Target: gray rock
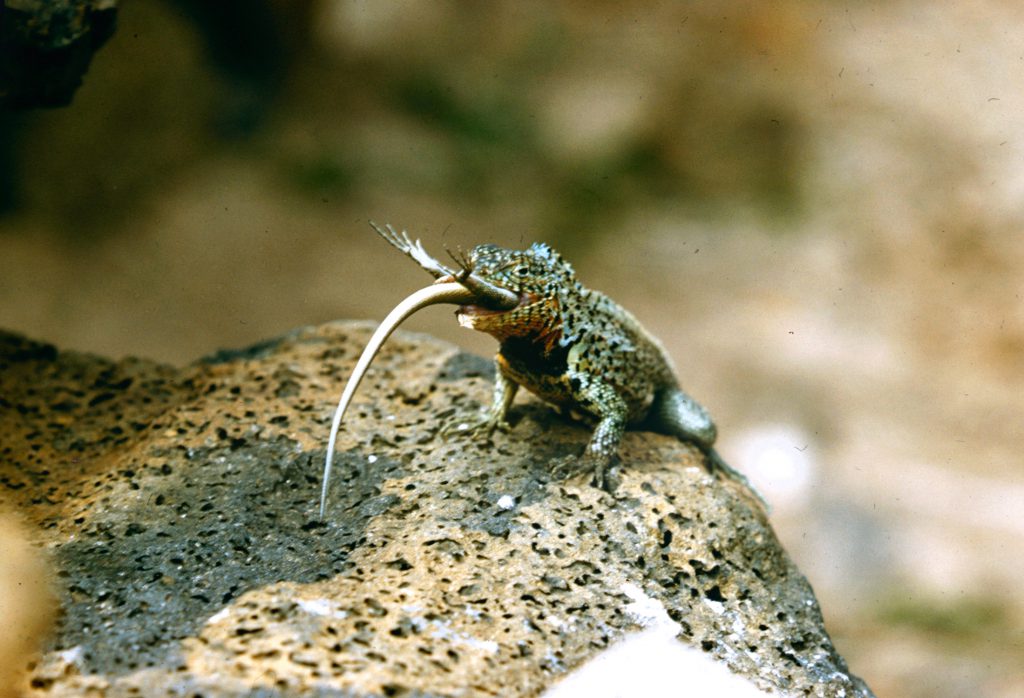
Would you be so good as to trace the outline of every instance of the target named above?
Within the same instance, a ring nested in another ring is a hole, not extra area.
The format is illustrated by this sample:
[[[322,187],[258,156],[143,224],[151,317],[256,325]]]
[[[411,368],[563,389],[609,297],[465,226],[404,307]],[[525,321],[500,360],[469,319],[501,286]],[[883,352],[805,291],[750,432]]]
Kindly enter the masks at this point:
[[[0,108],[18,109],[67,106],[80,85],[94,54],[113,34],[116,23],[116,0],[3,0],[0,4]]]
[[[678,643],[695,648],[763,690],[795,695],[871,696],[833,649],[811,588],[781,548],[764,515],[733,483],[709,476],[694,449],[665,436],[635,432],[626,436],[621,484],[613,496],[589,486],[587,474],[557,482],[547,473],[550,460],[583,450],[589,431],[533,400],[520,399],[514,430],[488,444],[436,436],[447,419],[469,418],[489,402],[491,378],[486,364],[427,336],[396,333],[371,369],[341,431],[327,521],[316,521],[321,469],[330,417],[342,385],[372,328],[357,322],[303,329],[249,351],[220,354],[180,370],[132,358],[118,362],[53,349],[9,334],[0,336],[0,489],[35,523],[57,562],[63,611],[57,632],[30,678],[40,694],[73,695],[90,688],[109,695],[142,694],[402,696],[537,695],[576,668],[651,622],[636,610],[639,601],[670,619]],[[676,672],[681,688],[694,677]]]

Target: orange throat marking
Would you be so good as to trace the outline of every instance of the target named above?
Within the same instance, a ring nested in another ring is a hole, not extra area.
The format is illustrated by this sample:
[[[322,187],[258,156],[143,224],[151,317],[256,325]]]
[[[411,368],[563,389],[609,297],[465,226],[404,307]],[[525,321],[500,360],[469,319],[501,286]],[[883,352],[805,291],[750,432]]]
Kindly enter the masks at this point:
[[[553,298],[538,301],[535,296],[526,296],[521,304],[515,308],[505,311],[496,311],[473,305],[460,306],[456,314],[461,326],[492,334],[500,343],[512,337],[532,339],[543,346],[545,352],[551,352],[562,335],[560,323],[550,321],[560,317],[558,300]]]

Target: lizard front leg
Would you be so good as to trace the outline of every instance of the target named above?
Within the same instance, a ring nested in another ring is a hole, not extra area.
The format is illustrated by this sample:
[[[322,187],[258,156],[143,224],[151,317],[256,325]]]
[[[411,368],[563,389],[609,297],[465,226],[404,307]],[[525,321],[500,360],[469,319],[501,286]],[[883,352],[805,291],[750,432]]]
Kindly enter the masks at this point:
[[[513,381],[500,370],[500,365],[496,363],[496,373],[492,404],[484,418],[469,424],[461,420],[455,420],[441,429],[441,436],[447,437],[457,434],[470,434],[475,437],[488,438],[496,429],[507,432],[512,427],[506,422],[509,411],[519,388],[519,384]]]

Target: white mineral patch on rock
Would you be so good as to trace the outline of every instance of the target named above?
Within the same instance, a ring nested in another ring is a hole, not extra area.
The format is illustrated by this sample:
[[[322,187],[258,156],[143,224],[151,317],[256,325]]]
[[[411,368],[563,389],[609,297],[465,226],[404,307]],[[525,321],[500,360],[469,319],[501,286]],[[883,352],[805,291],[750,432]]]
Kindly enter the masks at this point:
[[[735,674],[709,654],[689,646],[676,639],[681,626],[671,620],[662,602],[648,596],[636,585],[627,583],[622,586],[623,593],[631,600],[624,610],[645,630],[630,635],[607,649],[570,674],[543,694],[543,698],[629,698],[635,696],[654,698],[662,696],[715,696],[719,698],[762,698],[768,694],[761,691],[747,680]]]

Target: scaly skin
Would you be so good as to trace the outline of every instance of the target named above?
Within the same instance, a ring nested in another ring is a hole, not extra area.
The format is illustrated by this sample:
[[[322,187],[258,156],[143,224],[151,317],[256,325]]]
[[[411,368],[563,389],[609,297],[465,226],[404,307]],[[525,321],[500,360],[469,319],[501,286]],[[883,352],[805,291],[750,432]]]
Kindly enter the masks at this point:
[[[760,498],[744,477],[726,464],[713,448],[717,429],[705,409],[680,389],[675,372],[662,344],[647,332],[630,313],[602,293],[586,288],[577,280],[571,265],[546,244],[536,243],[523,252],[486,244],[475,247],[463,265],[462,276],[470,275],[485,284],[515,293],[520,298],[518,306],[501,310],[474,305],[462,305],[456,314],[461,325],[493,335],[500,344],[495,360],[497,372],[493,403],[485,418],[471,429],[476,434],[489,434],[496,428],[507,429],[507,413],[520,386],[558,407],[589,415],[596,420],[595,430],[583,454],[584,466],[592,468],[596,486],[610,487],[609,468],[615,463],[625,428],[638,425],[691,442],[707,456],[709,470],[718,471],[744,485]],[[457,281],[461,276],[439,266],[420,264],[436,278]]]

